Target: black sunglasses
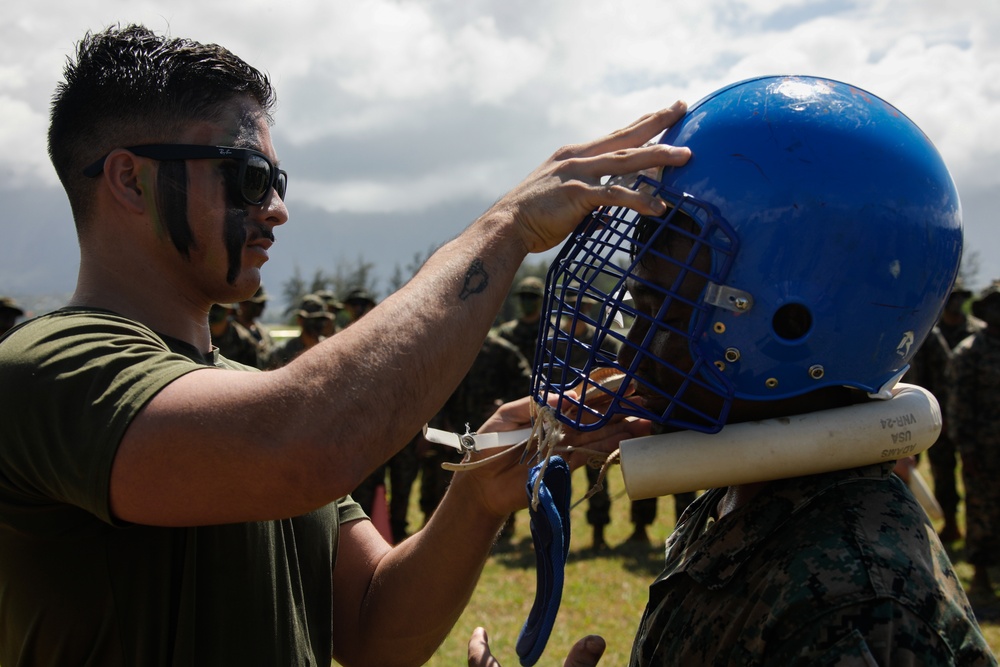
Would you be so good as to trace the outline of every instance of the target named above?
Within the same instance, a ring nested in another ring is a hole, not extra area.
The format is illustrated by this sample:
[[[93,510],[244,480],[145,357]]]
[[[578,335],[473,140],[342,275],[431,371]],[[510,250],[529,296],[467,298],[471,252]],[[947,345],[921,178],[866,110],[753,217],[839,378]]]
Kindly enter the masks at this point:
[[[287,186],[287,173],[277,168],[266,155],[255,150],[221,146],[178,144],[151,144],[125,148],[136,155],[157,160],[222,159],[235,160],[239,162],[238,185],[239,194],[243,201],[251,205],[261,205],[272,187],[284,202]],[[107,154],[83,170],[83,174],[88,177],[97,177],[102,173]]]

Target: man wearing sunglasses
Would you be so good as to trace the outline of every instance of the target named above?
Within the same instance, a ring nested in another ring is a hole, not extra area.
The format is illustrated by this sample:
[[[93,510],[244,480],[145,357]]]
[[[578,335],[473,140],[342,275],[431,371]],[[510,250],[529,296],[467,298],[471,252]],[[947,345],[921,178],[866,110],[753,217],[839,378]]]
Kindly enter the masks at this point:
[[[557,245],[595,206],[619,205],[657,216],[664,206],[648,195],[601,183],[605,176],[687,161],[689,151],[644,144],[684,114],[680,102],[599,140],[563,148],[427,261],[420,273],[356,324],[277,370],[253,373],[228,361],[211,346],[208,317],[211,304],[242,301],[255,293],[278,227],[287,222],[287,181],[269,136],[274,95],[267,77],[221,47],[159,36],[138,25],[85,35],[52,99],[49,152],[70,201],[82,253],[77,288],[68,306],[13,329],[0,346],[0,664],[322,665],[333,657],[343,664],[420,664],[430,656],[459,617],[505,516],[524,505],[525,468],[516,457],[457,476],[428,526],[393,549],[347,496],[350,490],[403,446],[440,407],[468,370],[524,256]],[[618,423],[597,434],[570,436],[571,441],[607,451],[643,427]],[[499,410],[488,428],[508,431],[527,424],[527,400]]]

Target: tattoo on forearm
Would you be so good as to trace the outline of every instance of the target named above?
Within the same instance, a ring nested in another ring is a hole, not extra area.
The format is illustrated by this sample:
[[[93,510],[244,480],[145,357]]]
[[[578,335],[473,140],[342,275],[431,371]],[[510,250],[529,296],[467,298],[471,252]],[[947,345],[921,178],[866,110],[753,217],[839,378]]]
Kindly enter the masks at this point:
[[[485,290],[489,283],[489,276],[485,269],[481,260],[477,258],[473,260],[469,267],[465,276],[464,284],[459,296],[460,300],[465,300],[470,296],[481,292]]]

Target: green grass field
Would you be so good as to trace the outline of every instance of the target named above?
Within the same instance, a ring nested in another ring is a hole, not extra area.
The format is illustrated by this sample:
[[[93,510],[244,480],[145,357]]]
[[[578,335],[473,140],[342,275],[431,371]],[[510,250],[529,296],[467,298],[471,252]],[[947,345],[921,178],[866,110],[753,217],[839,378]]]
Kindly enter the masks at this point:
[[[572,542],[566,570],[564,596],[554,630],[539,665],[561,665],[567,649],[579,638],[589,633],[601,634],[609,646],[601,664],[615,667],[626,664],[633,636],[645,603],[648,585],[660,571],[663,544],[674,524],[673,498],[659,498],[657,522],[650,529],[653,546],[639,549],[625,542],[632,529],[629,519],[629,499],[622,493],[624,488],[619,469],[615,468],[609,476],[609,486],[612,497],[612,522],[606,531],[611,550],[595,554],[590,550],[591,536],[585,517],[585,502],[572,510]],[[512,545],[497,550],[488,562],[471,602],[449,637],[428,664],[435,667],[466,665],[467,640],[476,626],[481,624],[489,632],[492,651],[505,667],[518,667],[514,646],[521,626],[532,606],[535,584],[534,554],[530,540],[527,512],[518,513]],[[982,628],[995,655],[1000,655],[1000,601],[994,600],[972,600]],[[967,586],[972,573],[971,567],[962,559],[961,542],[951,556],[959,574]],[[581,497],[587,487],[583,470],[574,474],[574,498]],[[414,498],[411,507],[410,524],[415,528],[422,521]],[[931,476],[925,462],[920,468],[929,481]]]

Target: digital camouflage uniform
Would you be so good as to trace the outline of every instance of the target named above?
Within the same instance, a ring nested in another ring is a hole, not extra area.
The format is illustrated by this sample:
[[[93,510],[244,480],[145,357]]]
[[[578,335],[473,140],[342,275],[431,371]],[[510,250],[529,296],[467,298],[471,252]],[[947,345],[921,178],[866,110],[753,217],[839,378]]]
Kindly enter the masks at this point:
[[[904,382],[918,385],[930,391],[938,401],[941,408],[944,424],[940,435],[931,448],[927,450],[934,483],[934,494],[946,516],[952,516],[956,514],[960,497],[956,483],[957,451],[955,440],[949,434],[947,409],[948,399],[948,385],[946,374],[953,355],[952,350],[964,339],[982,328],[984,324],[974,317],[965,317],[960,324],[952,326],[939,322],[911,360],[911,368],[903,379]]]
[[[515,319],[504,323],[496,328],[495,335],[511,343],[518,349],[530,366],[534,358],[540,327],[540,320],[532,323],[526,323],[519,319]]]
[[[250,334],[255,341],[257,346],[257,367],[263,369],[268,368],[270,364],[270,356],[275,345],[267,329],[261,324],[255,323],[249,327],[243,326]]]
[[[303,336],[309,336],[310,340],[321,341],[326,337],[328,329],[332,329],[333,316],[327,308],[326,302],[319,296],[315,294],[307,294],[301,298],[299,308],[296,312],[298,323],[301,331],[299,336],[289,339],[272,350],[267,366],[272,369],[281,367],[289,363],[306,350],[306,342]]]
[[[950,435],[957,444],[962,460],[962,471],[966,494],[966,552],[969,562],[981,566],[991,566],[1000,562],[997,556],[1000,551],[1000,421],[1000,339],[983,330],[964,340],[955,348],[949,374],[949,388],[947,410]]]
[[[856,469],[770,482],[752,500],[716,522],[714,514],[725,489],[710,490],[691,505],[667,543],[665,570],[650,588],[650,598],[633,646],[630,665],[772,665],[781,667],[827,665],[996,665],[960,584],[929,520],[899,478],[891,474],[892,462]]]
[[[518,298],[521,314],[519,318],[505,322],[497,327],[494,333],[500,337],[514,344],[524,357],[530,367],[534,360],[536,348],[541,326],[540,311],[541,302],[544,292],[544,283],[539,277],[529,276],[520,280],[512,293]],[[527,316],[536,318],[532,322],[528,322],[523,319]]]
[[[986,327],[984,322],[972,316],[967,316],[962,323],[954,326],[949,326],[943,322],[939,322],[935,329],[939,331],[946,341],[948,346],[952,350],[963,340]]]
[[[491,334],[485,340],[469,371],[438,414],[430,422],[431,427],[464,434],[467,424],[473,432],[494,413],[499,404],[526,396],[530,388],[531,371],[528,363],[515,346],[503,339]],[[421,482],[420,506],[425,518],[429,518],[440,501],[451,478],[451,472],[441,469],[441,462],[461,460],[461,455],[453,449],[431,444],[420,458]]]
[[[259,367],[258,344],[256,340],[248,330],[233,319],[231,317],[227,327],[221,336],[212,336],[212,344],[218,348],[221,355],[228,359],[250,367]]]
[[[279,368],[289,363],[305,350],[305,346],[301,338],[297,336],[288,340],[272,349],[268,362],[268,367],[271,369]]]
[[[956,482],[957,452],[953,441],[948,435],[946,410],[947,400],[947,386],[945,374],[951,359],[953,346],[949,344],[939,328],[935,326],[911,360],[909,370],[901,381],[921,386],[933,394],[941,407],[943,423],[942,429],[939,436],[927,451],[927,456],[931,466],[934,488],[934,494],[945,516],[954,517],[960,500]]]
[[[388,475],[387,498],[387,509],[392,540],[396,545],[408,536],[408,522],[407,517],[412,488],[418,473],[418,463],[417,448],[422,436],[418,434],[385,463],[381,465],[351,493],[352,498],[357,502],[368,516],[372,516],[375,494],[379,485],[385,485]]]
[[[267,328],[258,321],[266,306],[268,299],[267,291],[261,285],[252,297],[239,303],[236,314],[236,321],[245,328],[256,342],[257,348],[257,367],[261,369],[269,368],[269,360],[271,352],[274,347],[274,343]]]

